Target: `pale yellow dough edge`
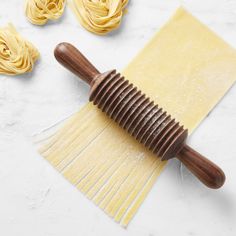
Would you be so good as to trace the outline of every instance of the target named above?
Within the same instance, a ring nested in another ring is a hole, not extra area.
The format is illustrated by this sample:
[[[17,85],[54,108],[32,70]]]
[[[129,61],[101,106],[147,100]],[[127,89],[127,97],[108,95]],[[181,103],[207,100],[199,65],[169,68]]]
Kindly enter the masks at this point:
[[[134,59],[123,72],[127,79],[133,82],[155,101],[180,121],[191,133],[207,115],[232,85],[236,79],[236,52],[228,45],[181,7],[167,24],[161,29],[147,45]],[[135,214],[158,177],[165,165],[131,137],[103,114],[99,110],[89,103],[79,112],[70,118],[62,129],[45,145],[40,150],[41,154],[73,184],[100,207],[109,215],[122,225],[126,227]]]

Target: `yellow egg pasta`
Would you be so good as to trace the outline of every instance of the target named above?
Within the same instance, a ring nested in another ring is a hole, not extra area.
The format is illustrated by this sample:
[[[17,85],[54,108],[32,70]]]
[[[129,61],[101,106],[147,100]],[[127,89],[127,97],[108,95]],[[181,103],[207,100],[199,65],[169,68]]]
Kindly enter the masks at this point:
[[[66,4],[66,0],[26,0],[25,7],[25,13],[29,21],[33,24],[38,25],[42,25],[46,24],[49,20],[56,20],[62,16]]]
[[[5,27],[0,29],[0,74],[13,75],[21,74],[32,71],[35,61],[39,58],[39,53],[37,49],[28,41],[23,38],[16,30],[12,24],[10,24]]]
[[[92,33],[103,35],[109,33],[109,32],[118,28],[121,22],[124,11],[124,9],[128,2],[128,0],[73,0],[70,2],[70,6],[80,22],[82,26]]]

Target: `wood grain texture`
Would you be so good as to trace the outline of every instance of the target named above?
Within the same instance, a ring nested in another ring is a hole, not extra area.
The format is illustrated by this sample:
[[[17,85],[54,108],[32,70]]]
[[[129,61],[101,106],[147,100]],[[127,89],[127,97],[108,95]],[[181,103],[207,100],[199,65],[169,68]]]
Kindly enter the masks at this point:
[[[220,188],[224,183],[225,181],[225,175],[223,171],[215,164],[197,152],[187,145],[184,145],[184,146],[181,150],[177,155],[177,157],[194,175],[203,183],[207,186],[214,189]]]

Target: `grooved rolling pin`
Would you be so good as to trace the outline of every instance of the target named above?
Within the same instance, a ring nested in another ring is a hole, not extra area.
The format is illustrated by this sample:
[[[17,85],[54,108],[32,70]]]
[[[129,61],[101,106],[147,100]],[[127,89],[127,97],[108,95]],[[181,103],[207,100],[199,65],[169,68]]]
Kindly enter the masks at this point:
[[[132,136],[146,147],[162,160],[167,160],[176,157],[203,183],[210,188],[219,188],[225,183],[225,177],[224,173],[219,167],[203,156],[194,150],[185,143],[188,133],[188,131],[176,121],[160,107],[152,101],[136,87],[114,70],[101,73],[83,56],[81,52],[69,43],[61,43],[56,48],[54,52],[55,57],[61,64],[79,77],[91,86],[90,95],[90,100],[96,105],[112,119],[116,122]]]

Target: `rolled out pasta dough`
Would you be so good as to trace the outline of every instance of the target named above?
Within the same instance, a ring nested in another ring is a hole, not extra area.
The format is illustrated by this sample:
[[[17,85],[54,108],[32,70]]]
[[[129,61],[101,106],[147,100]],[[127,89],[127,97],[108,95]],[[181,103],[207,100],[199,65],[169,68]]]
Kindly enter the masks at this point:
[[[63,128],[51,138],[49,142],[40,149],[41,154],[74,185],[116,221],[126,227],[129,223],[155,182],[165,164],[153,155],[89,102],[84,108],[69,119]],[[170,20],[154,37],[126,68],[123,73],[127,78],[140,88],[156,102],[165,109],[192,132],[228,90],[236,79],[236,51],[213,33],[185,10],[180,8]]]

